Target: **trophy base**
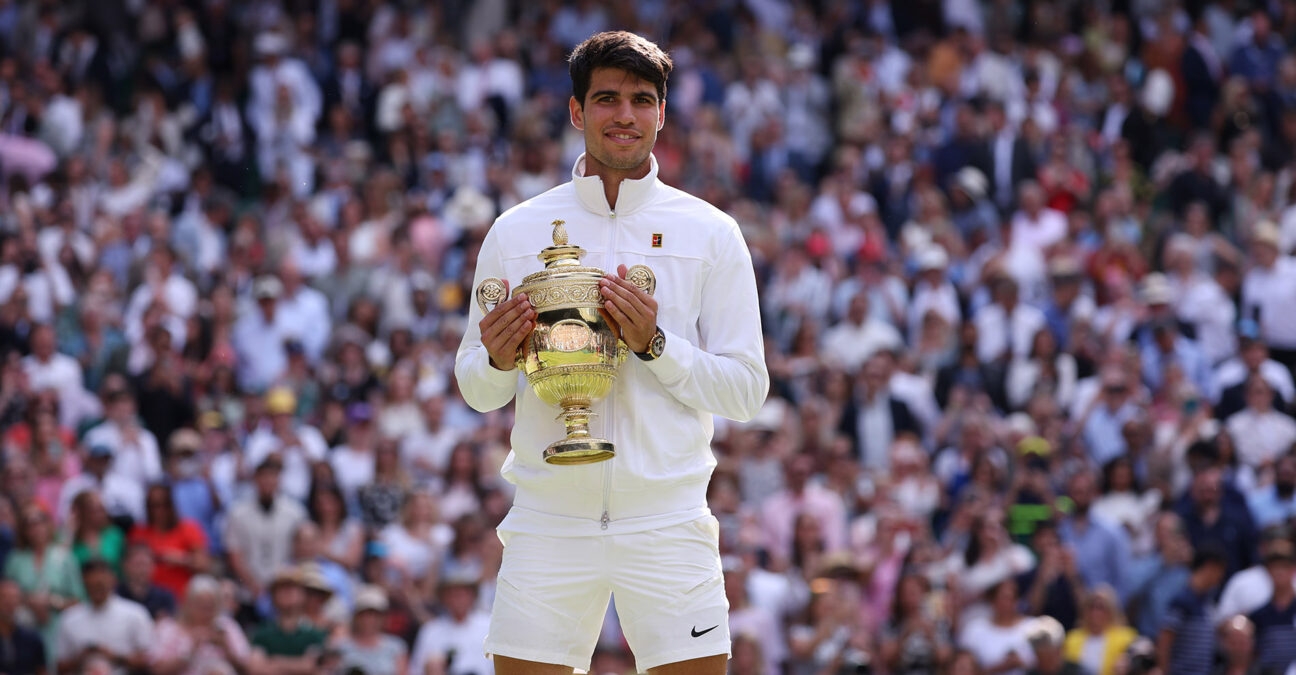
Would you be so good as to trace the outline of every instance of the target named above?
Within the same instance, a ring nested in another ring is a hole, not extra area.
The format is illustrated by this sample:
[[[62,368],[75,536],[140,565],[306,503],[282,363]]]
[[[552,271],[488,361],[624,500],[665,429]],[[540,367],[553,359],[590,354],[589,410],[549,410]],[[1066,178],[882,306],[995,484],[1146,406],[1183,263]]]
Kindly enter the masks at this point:
[[[544,461],[550,464],[561,465],[577,465],[601,462],[612,458],[615,454],[612,442],[589,438],[570,438],[555,442],[546,448],[543,453]]]

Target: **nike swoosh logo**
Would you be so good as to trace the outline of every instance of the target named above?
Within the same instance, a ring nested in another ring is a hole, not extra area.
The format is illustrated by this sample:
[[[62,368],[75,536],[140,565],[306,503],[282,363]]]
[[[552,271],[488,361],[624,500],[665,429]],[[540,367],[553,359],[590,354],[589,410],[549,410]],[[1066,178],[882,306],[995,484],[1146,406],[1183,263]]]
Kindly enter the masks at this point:
[[[691,630],[691,637],[696,638],[706,634],[714,630],[720,626],[716,625],[701,631],[698,631],[694,625]]]

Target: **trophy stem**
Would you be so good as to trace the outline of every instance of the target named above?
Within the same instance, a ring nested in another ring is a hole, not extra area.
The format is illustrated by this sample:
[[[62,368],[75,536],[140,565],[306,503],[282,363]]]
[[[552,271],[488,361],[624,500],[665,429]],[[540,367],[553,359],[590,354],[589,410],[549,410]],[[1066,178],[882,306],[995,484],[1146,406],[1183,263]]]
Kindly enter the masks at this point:
[[[548,464],[571,465],[593,463],[610,459],[615,453],[611,442],[591,437],[589,429],[589,420],[594,414],[590,408],[588,401],[576,401],[569,403],[564,401],[563,412],[557,417],[562,420],[566,428],[566,438],[552,444],[545,449],[543,457]]]

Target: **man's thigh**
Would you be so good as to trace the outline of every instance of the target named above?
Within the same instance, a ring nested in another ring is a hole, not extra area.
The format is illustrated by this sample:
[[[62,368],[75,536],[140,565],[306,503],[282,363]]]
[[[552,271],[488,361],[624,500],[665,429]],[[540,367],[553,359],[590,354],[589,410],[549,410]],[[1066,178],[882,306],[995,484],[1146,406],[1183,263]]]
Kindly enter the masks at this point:
[[[570,673],[572,669],[588,670],[610,598],[605,561],[606,541],[603,537],[561,538],[515,533],[507,536],[485,648],[486,652],[508,668],[521,663],[557,664],[558,670],[516,670],[511,672]]]
[[[573,670],[571,666],[548,664],[511,658],[500,655],[496,655],[492,658],[495,675],[572,675]]]
[[[728,657],[725,653],[717,655],[668,664],[653,668],[649,671],[649,675],[725,675],[727,668]]]
[[[609,556],[612,589],[621,626],[640,672],[648,671],[685,674],[717,672],[691,662],[712,659],[722,662],[730,653],[728,610],[718,549],[718,523],[714,517],[706,516],[697,520],[662,529],[611,537]]]

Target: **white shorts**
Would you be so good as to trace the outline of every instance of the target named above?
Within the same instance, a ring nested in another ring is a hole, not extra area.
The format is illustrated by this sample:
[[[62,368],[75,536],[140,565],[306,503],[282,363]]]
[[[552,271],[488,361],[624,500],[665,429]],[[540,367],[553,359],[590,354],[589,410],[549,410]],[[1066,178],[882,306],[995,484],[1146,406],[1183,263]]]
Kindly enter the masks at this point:
[[[522,533],[500,533],[505,545],[485,649],[488,654],[588,670],[611,596],[615,594],[617,614],[640,673],[670,663],[730,653],[728,609],[718,548],[718,520],[710,514],[693,521],[660,529],[627,534],[587,537],[556,537]]]

